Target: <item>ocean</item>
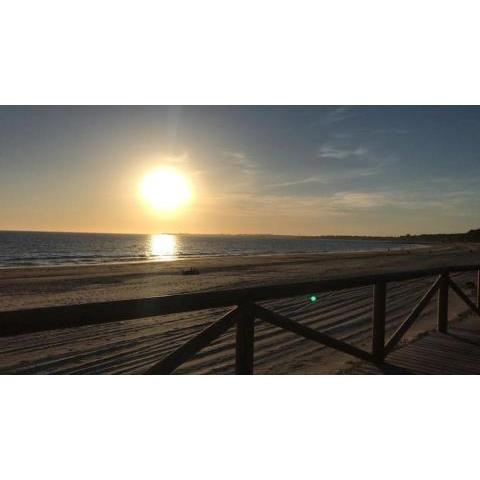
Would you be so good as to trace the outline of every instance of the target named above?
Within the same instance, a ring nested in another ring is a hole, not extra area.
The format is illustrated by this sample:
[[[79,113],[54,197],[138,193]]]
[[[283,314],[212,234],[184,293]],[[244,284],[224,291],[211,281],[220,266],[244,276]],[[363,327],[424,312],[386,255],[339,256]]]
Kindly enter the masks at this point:
[[[298,253],[381,251],[409,248],[413,246],[389,241],[353,239],[333,239],[284,236],[204,235],[170,234],[142,235],[118,234],[65,233],[43,232],[5,232],[0,232],[0,267],[44,266],[91,264],[174,260],[189,257],[222,256],[229,255],[256,255]]]

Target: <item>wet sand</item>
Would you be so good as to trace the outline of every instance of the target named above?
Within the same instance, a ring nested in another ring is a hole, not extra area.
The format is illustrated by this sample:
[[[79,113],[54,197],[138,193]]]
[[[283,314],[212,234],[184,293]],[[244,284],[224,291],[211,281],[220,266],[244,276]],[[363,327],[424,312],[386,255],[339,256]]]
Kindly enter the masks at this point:
[[[0,310],[5,310],[154,296],[167,294],[273,284],[399,270],[409,270],[458,264],[480,263],[480,247],[467,245],[450,245],[413,249],[407,252],[253,256],[249,257],[221,257],[169,262],[88,266],[8,269],[0,270]],[[221,309],[150,318],[0,339],[0,373],[140,373],[207,325],[225,311]],[[305,297],[295,297],[268,303],[270,307],[314,328],[318,328],[335,337],[369,347],[371,325],[371,286],[347,291],[319,294],[317,303],[313,304]],[[346,356],[257,320],[255,343],[255,373],[334,373],[344,368],[352,359]],[[179,369],[177,373],[232,373],[234,361],[233,334],[229,332]],[[387,329],[390,333],[397,327],[434,280],[428,278],[388,285]],[[409,338],[435,326],[435,301],[431,303],[409,334]],[[466,308],[452,295],[450,306],[451,318],[462,314]],[[461,274],[457,279],[473,296],[473,274]],[[182,270],[192,267],[199,269],[199,275],[182,275]]]

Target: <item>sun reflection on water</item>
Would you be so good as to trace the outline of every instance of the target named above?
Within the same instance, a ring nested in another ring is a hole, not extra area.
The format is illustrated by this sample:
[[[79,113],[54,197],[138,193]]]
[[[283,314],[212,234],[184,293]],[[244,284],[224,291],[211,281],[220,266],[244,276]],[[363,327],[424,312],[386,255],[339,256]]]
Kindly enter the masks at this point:
[[[177,258],[177,240],[175,235],[165,234],[158,234],[150,236],[150,250],[149,255],[154,258],[158,260],[173,260]]]

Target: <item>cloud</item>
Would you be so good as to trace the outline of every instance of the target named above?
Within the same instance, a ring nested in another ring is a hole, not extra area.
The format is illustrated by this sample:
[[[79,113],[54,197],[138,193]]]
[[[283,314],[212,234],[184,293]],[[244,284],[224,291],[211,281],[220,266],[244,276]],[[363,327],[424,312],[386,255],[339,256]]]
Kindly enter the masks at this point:
[[[333,159],[337,159],[341,160],[354,157],[364,157],[367,153],[367,149],[362,147],[348,148],[342,148],[338,146],[331,144],[327,144],[320,146],[317,152],[317,158]]]
[[[386,220],[393,218],[400,219],[395,226],[399,234],[413,228],[421,231],[422,226],[428,230],[428,222],[436,216],[456,221],[462,218],[471,218],[480,206],[476,192],[472,190],[452,188],[448,191],[435,189],[434,185],[422,187],[419,181],[418,188],[407,186],[403,189],[393,189],[385,187],[359,190],[349,189],[328,193],[321,191],[308,195],[298,195],[290,193],[253,190],[247,190],[223,194],[217,193],[216,197],[210,199],[212,209],[216,209],[218,204],[222,204],[231,217],[247,222],[258,221],[258,228],[266,228],[270,225],[277,225],[281,229],[293,229],[292,225],[314,234],[325,233],[333,226],[336,231],[344,231],[348,233],[365,233],[365,225],[369,225],[372,233],[388,233],[391,226]]]
[[[480,207],[476,186],[480,179],[474,178],[467,180],[456,181],[450,178],[439,178],[433,178],[428,182],[418,181],[412,180],[409,186],[405,188],[390,188],[389,190],[392,200],[390,204],[397,209],[417,211],[426,210],[432,211],[436,215],[440,214],[454,216],[469,216]]]
[[[217,197],[214,204],[221,202],[236,211],[236,215],[247,216],[254,214],[258,216],[268,215],[279,216],[297,216],[300,212],[303,217],[311,217],[345,215],[358,211],[375,210],[390,204],[392,200],[382,193],[372,192],[350,192],[346,191],[328,195],[324,194],[305,196],[270,194],[272,193],[260,194],[253,192],[246,192]]]
[[[386,167],[397,161],[394,157],[383,157],[379,158],[369,152],[366,148],[359,146],[346,148],[329,143],[320,147],[317,152],[317,162],[309,167],[309,171],[305,172],[305,175],[292,179],[291,171],[287,177],[277,176],[276,182],[264,182],[262,187],[268,191],[272,189],[285,189],[318,184],[332,187],[338,182],[372,176],[381,174]],[[304,196],[306,192],[298,192]],[[272,174],[269,174],[269,181]]]
[[[210,180],[212,188],[222,191],[227,190],[236,192],[241,191],[255,190],[258,175],[262,170],[261,165],[253,160],[243,151],[231,150],[233,151],[224,151],[220,152],[220,159],[216,159],[215,164],[215,168],[208,170],[205,174]]]
[[[318,161],[318,168],[321,172],[321,177],[326,178],[330,181],[341,180],[352,178],[378,175],[387,167],[397,162],[397,158],[391,154],[385,154],[379,155],[363,145],[353,145],[344,141],[333,142],[331,141],[323,144],[317,150],[316,157]]]
[[[414,184],[405,188],[390,189],[386,188],[379,190],[358,192],[354,191],[335,192],[328,203],[330,209],[347,210],[377,210],[385,207],[391,210],[401,210],[405,212],[414,212],[427,211],[456,216],[470,215],[472,211],[477,209],[479,203],[476,190],[467,188],[459,189],[454,185],[447,185],[442,189],[435,188],[435,183],[444,183],[434,181],[432,185]]]
[[[274,188],[285,187],[315,183],[327,183],[327,179],[325,178],[314,176],[309,177],[295,180],[276,183],[274,184],[266,185],[266,187]]]
[[[252,161],[244,152],[234,151],[227,151],[223,153],[224,157],[228,160],[230,164],[236,166],[240,167],[243,171],[245,173],[251,174],[258,170],[258,166],[256,162]]]
[[[335,207],[353,209],[369,209],[382,207],[390,203],[392,201],[385,194],[372,192],[336,192],[331,199],[331,205]]]
[[[242,161],[246,159],[247,158],[246,154],[242,152],[232,151],[225,151],[227,152],[223,152],[225,156],[233,159],[238,161]]]
[[[378,129],[369,129],[350,131],[334,132],[330,133],[330,137],[334,139],[343,140],[347,140],[360,137],[366,137],[391,136],[399,136],[406,135],[411,133],[409,130],[401,128],[380,128]]]

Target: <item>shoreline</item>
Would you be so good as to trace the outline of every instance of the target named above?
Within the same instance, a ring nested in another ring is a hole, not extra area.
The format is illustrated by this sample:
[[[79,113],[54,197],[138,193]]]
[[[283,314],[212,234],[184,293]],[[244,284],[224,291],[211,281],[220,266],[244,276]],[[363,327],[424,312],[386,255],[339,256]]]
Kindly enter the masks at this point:
[[[404,253],[405,251],[426,249],[428,248],[433,249],[440,246],[437,244],[406,244],[403,246],[398,246],[386,249],[381,249],[377,250],[371,249],[364,250],[332,251],[304,252],[305,251],[291,252],[242,253],[218,254],[196,254],[175,256],[173,255],[169,258],[157,258],[141,260],[110,261],[100,262],[82,262],[62,263],[56,264],[47,262],[43,264],[29,264],[6,266],[0,265],[0,272],[13,269],[58,268],[89,267],[93,267],[119,265],[130,265],[160,263],[160,264],[194,260],[210,259],[235,258],[261,257],[302,256],[337,255],[381,254],[398,253]]]
[[[290,252],[223,254],[200,255],[182,256],[175,258],[130,261],[94,262],[55,264],[0,266],[0,280],[4,272],[33,270],[55,270],[63,269],[67,270],[74,269],[97,269],[115,267],[126,267],[131,266],[135,267],[146,266],[168,266],[183,262],[195,262],[208,263],[215,260],[252,260],[260,258],[273,259],[278,259],[299,258],[304,259],[309,258],[314,260],[324,258],[362,258],[370,256],[375,257],[381,255],[403,255],[428,249],[436,252],[441,251],[457,250],[458,245],[416,244],[409,248],[403,248],[399,247],[386,250],[360,250],[338,251],[306,252]]]
[[[444,245],[417,249],[409,251],[371,252],[335,252],[315,254],[294,254],[206,257],[178,261],[147,262],[65,266],[27,267],[0,269],[0,310],[5,310],[137,298],[143,298],[171,294],[289,283],[327,278],[337,278],[344,275],[385,273],[394,270],[411,270],[446,265],[480,263],[480,246],[458,245]],[[182,270],[188,267],[198,269],[199,275],[182,275]]]

